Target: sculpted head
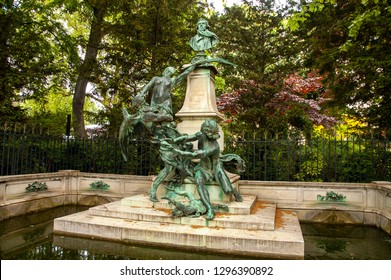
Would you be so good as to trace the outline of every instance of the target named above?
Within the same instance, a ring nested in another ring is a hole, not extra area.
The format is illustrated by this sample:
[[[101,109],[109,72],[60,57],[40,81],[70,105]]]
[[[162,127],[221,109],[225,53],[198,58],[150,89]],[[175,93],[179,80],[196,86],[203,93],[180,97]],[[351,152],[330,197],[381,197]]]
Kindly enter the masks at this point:
[[[209,28],[209,25],[207,20],[202,18],[198,20],[197,25],[197,29],[203,31],[204,31]]]
[[[170,77],[174,75],[176,71],[177,70],[173,67],[167,67],[163,72],[163,76],[166,77]]]
[[[141,95],[136,95],[132,100],[132,106],[138,108],[142,106],[145,102],[145,101],[144,97],[140,96]]]
[[[208,119],[204,121],[204,122],[201,126],[201,131],[207,138],[216,140],[220,138],[218,125],[216,121],[212,119]]]

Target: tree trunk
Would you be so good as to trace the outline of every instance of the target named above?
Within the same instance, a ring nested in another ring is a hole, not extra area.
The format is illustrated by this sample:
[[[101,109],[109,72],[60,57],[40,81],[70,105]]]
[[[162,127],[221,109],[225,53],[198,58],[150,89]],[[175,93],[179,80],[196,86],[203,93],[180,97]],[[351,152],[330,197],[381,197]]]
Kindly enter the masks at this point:
[[[0,36],[0,89],[0,113],[3,118],[8,117],[9,113],[12,109],[11,108],[11,101],[13,97],[13,92],[9,87],[7,81],[7,73],[11,73],[10,66],[8,60],[9,56],[7,48],[8,48],[7,44],[10,35],[12,31],[12,18],[10,18],[10,13],[5,12],[5,13],[0,14],[0,25],[1,29]],[[2,4],[9,10],[13,5],[13,1],[8,1],[8,5],[6,4]]]
[[[90,32],[84,60],[80,68],[76,84],[75,89],[73,100],[73,126],[75,137],[80,139],[87,137],[86,133],[84,119],[84,106],[86,95],[86,89],[92,73],[97,64],[96,62],[99,46],[104,35],[103,29],[104,15],[107,9],[94,7],[93,9],[94,17],[91,24],[91,28]]]

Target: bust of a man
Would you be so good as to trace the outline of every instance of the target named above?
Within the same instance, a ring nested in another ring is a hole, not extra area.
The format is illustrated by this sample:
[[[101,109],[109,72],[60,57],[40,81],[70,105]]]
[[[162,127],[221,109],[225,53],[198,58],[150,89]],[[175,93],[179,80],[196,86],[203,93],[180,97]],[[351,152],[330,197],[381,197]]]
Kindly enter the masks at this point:
[[[201,18],[197,23],[197,35],[191,38],[189,42],[191,47],[196,51],[204,51],[210,49],[216,45],[219,41],[219,40],[215,33],[212,32],[208,30],[209,26],[207,20]]]

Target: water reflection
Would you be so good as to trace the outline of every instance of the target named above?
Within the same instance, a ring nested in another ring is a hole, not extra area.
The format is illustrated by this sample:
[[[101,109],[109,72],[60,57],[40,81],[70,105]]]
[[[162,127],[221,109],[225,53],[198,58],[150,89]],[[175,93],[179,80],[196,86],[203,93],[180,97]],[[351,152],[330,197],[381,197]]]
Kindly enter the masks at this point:
[[[99,240],[65,236],[53,234],[53,222],[54,218],[63,216],[89,209],[84,207],[68,206],[53,209],[35,214],[22,216],[6,220],[0,223],[0,255],[1,259],[27,260],[117,260],[140,259],[153,260],[151,259],[178,260],[206,260],[211,259],[215,260],[226,259],[243,259],[243,257],[234,257],[225,255],[211,254],[194,251],[181,251],[142,246],[138,246],[113,242],[103,241]]]
[[[350,260],[384,260],[391,259],[391,236],[376,228],[364,226],[348,225],[308,224],[302,224],[301,226],[305,242],[305,259]]]
[[[87,209],[82,207],[69,206],[55,208],[48,211],[17,217],[0,222],[0,259],[35,260],[126,260],[131,259],[198,260],[243,259],[243,257],[228,256],[194,251],[181,251],[142,246],[97,240],[92,238],[89,239],[57,235],[53,235],[53,219]],[[322,259],[337,260],[360,259],[364,260],[375,259],[379,260],[391,259],[391,236],[376,228],[361,226],[349,226],[318,224],[301,224],[305,243],[305,259]]]

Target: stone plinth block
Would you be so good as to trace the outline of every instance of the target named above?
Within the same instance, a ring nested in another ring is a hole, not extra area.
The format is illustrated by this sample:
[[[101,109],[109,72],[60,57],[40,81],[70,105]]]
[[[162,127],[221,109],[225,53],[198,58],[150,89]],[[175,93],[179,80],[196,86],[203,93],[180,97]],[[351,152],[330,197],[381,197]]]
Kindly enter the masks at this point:
[[[206,119],[215,119],[217,122],[223,119],[223,115],[218,111],[216,103],[214,78],[216,71],[214,67],[207,67],[203,68],[197,68],[187,76],[187,88],[184,103],[180,111],[176,115],[181,121],[178,125],[178,130],[183,134],[193,134],[199,131],[202,124]],[[220,139],[218,140],[221,150],[223,150],[224,144],[224,135],[220,125],[219,127]],[[197,145],[194,141],[194,148],[197,149]]]
[[[94,207],[89,209],[89,214],[93,216],[98,216],[130,220],[151,222],[179,224],[194,226],[204,226],[226,228],[248,229],[255,230],[274,230],[275,210],[275,204],[264,204],[262,208],[257,209],[253,214],[249,213],[255,201],[255,197],[250,196],[246,196],[241,209],[235,205],[227,205],[230,209],[229,213],[216,213],[215,220],[207,220],[203,217],[172,217],[170,208],[168,204],[156,203],[153,208],[147,207],[130,207],[124,203],[126,202],[130,204],[131,198],[126,199],[103,205]],[[244,212],[248,212],[248,214],[232,214],[231,212],[237,213]],[[135,200],[140,200],[138,196]],[[248,210],[243,211],[244,207]]]
[[[151,202],[147,195],[140,194],[135,196],[125,198],[121,200],[121,204],[125,206],[135,207],[150,208],[169,210],[173,210],[174,206],[168,202],[168,200],[163,199],[158,202]],[[256,196],[248,195],[243,195],[243,202],[238,202],[234,201],[222,203],[228,207],[228,212],[222,209],[215,212],[222,213],[226,213],[236,215],[249,215],[251,212],[255,202],[256,202]],[[188,200],[185,198],[180,199],[182,200],[177,200],[187,205]],[[218,204],[222,204],[220,201]]]
[[[54,224],[54,232],[58,234],[84,236],[121,242],[126,242],[184,249],[194,249],[202,251],[254,257],[264,257],[288,259],[304,259],[304,242],[297,217],[294,212],[280,211],[274,211],[275,218],[267,217],[273,207],[266,206],[258,208],[255,214],[238,216],[234,215],[217,217],[212,221],[206,221],[207,225],[185,224],[191,218],[173,218],[163,211],[156,209],[137,209],[115,202],[110,204],[96,207],[90,210],[55,219]],[[266,224],[261,225],[263,220],[273,220],[273,229]],[[242,227],[246,222],[253,227]],[[197,218],[190,221],[205,220],[204,218]],[[234,217],[237,217],[236,221],[228,221]],[[262,213],[266,208],[266,212]]]
[[[304,243],[299,222],[295,212],[277,209],[275,204],[257,201],[255,196],[243,195],[243,202],[228,202],[229,213],[216,213],[214,220],[207,220],[203,217],[171,217],[171,205],[161,202],[151,203],[147,195],[137,195],[117,201],[94,207],[86,211],[55,219],[54,224],[54,232],[58,234],[84,236],[121,242],[126,242],[181,249],[189,249],[214,253],[222,253],[255,257],[264,257],[288,259],[304,259]],[[244,214],[240,208],[245,209]]]
[[[221,117],[221,115],[218,111],[216,103],[215,90],[214,79],[216,71],[214,67],[210,67],[206,68],[196,68],[193,72],[188,75],[187,80],[187,88],[184,103],[180,111],[175,115],[179,117],[190,115],[195,116],[210,116]]]
[[[219,203],[230,202],[234,200],[233,196],[225,194],[220,186],[217,182],[211,182],[206,185],[206,189],[208,190],[211,202],[215,203]],[[197,190],[196,184],[186,178],[184,182],[177,190],[180,191],[185,191],[190,193],[194,195],[198,200],[199,196]],[[239,175],[226,172],[229,178],[233,187],[238,191],[238,184],[240,179]],[[166,183],[162,183],[158,188],[157,193],[157,197],[160,201],[162,196],[165,196],[168,192],[164,185]],[[176,199],[181,199],[181,195],[174,195],[173,197]]]

